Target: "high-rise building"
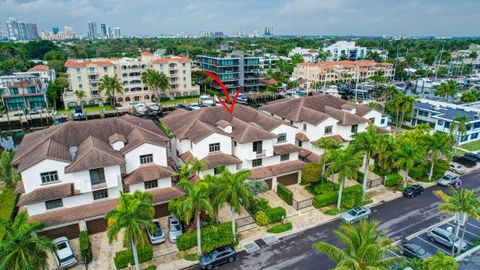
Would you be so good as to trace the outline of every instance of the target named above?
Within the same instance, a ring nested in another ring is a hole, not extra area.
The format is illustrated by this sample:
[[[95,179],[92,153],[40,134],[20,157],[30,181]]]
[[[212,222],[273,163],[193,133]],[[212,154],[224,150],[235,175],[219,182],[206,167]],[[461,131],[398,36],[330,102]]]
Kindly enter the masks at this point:
[[[64,30],[56,33],[52,32],[44,31],[41,33],[41,38],[44,40],[57,40],[74,39],[76,36],[72,26],[64,26]]]
[[[98,32],[97,23],[92,21],[88,21],[88,38],[93,40],[94,39],[98,38]]]
[[[59,27],[52,27],[52,30],[53,34],[58,34],[59,32]]]
[[[37,29],[36,24],[32,23],[27,23],[19,21],[15,18],[11,17],[7,20],[6,25],[6,34],[10,40],[29,40],[33,39],[38,38],[38,33]]]
[[[115,27],[114,31],[114,35],[116,39],[122,38],[121,37],[121,28],[119,27]]]
[[[8,36],[8,39],[13,40],[17,40],[19,36],[19,29],[18,20],[15,18],[11,17],[7,20],[6,24]]]
[[[37,25],[34,23],[28,23],[26,24],[27,32],[27,38],[30,39],[39,39],[39,33],[38,35]]]
[[[273,30],[273,26],[265,26],[264,32],[264,36],[273,36],[274,34]]]
[[[27,34],[27,30],[26,25],[24,22],[19,22],[19,40],[28,40]]]
[[[108,37],[109,39],[113,39],[113,35],[112,28],[111,27],[107,27],[107,31]]]
[[[106,38],[108,37],[107,28],[106,24],[100,24],[100,29],[101,33],[100,33],[102,38]]]

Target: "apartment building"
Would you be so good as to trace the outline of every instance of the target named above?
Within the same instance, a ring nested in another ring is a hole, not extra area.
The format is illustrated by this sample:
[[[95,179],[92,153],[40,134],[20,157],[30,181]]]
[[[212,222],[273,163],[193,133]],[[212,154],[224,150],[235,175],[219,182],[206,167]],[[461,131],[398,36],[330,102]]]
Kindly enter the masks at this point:
[[[239,89],[244,92],[258,91],[260,86],[259,77],[260,79],[260,59],[256,56],[247,56],[239,51],[234,51],[233,53],[227,56],[199,55],[197,61],[198,67],[215,75],[223,82],[225,86],[230,92],[234,92]],[[219,91],[222,91],[221,87],[215,83],[213,83],[213,88]]]
[[[206,168],[200,173],[199,177],[209,174],[217,174],[221,172],[222,168],[226,168],[233,172],[244,169],[251,170],[251,179],[266,181],[270,188],[276,189],[277,183],[288,185],[300,182],[301,173],[304,163],[298,159],[300,148],[295,145],[295,138],[296,128],[288,123],[247,106],[236,104],[233,113],[227,112],[222,106],[210,107],[195,111],[178,110],[161,119],[164,124],[171,129],[174,136],[171,141],[171,156],[179,165],[195,158],[205,162]]]
[[[147,191],[152,193],[157,217],[167,215],[167,202],[173,198],[183,195],[184,193],[172,185],[171,178],[173,171],[168,165],[167,154],[169,140],[152,121],[127,115],[121,117],[77,122],[68,122],[28,134],[24,137],[12,162],[16,167],[23,180],[19,182],[15,191],[20,195],[18,202],[21,211],[26,211],[31,219],[44,223],[46,228],[43,234],[53,237],[65,235],[71,238],[77,238],[80,229],[86,229],[91,233],[104,231],[107,225],[103,215],[118,205],[119,192]]]
[[[275,69],[276,65],[278,61],[282,60],[286,62],[291,62],[291,59],[287,57],[282,56],[278,56],[271,54],[263,54],[265,55],[259,57],[260,67],[260,74],[264,76],[269,69]]]
[[[319,95],[321,94],[297,99],[283,99],[270,102],[259,109],[278,119],[286,121],[292,126],[296,127],[296,132],[295,136],[296,144],[304,149],[301,153],[301,157],[314,162],[318,162],[319,156],[324,153],[323,149],[316,146],[317,142],[322,138],[330,138],[336,141],[347,144],[352,139],[352,135],[356,133],[365,131],[369,123],[376,125],[378,132],[389,132],[379,126],[385,125],[386,119],[381,113],[361,104],[352,104],[340,98],[335,97],[331,95]]]
[[[23,74],[25,75],[12,75],[0,77],[0,89],[4,89],[1,96],[4,104],[9,112],[16,111],[22,111],[27,108],[27,109],[38,108],[38,107],[45,108],[47,107],[48,101],[46,94],[47,88],[47,83],[39,77],[35,75]]]
[[[306,62],[300,63],[295,67],[293,72],[292,77],[297,79],[301,78],[304,79],[303,86],[305,89],[308,81],[311,90],[315,83],[327,84],[328,83],[335,83],[340,81],[365,80],[375,75],[382,74],[389,79],[393,79],[394,74],[393,71],[393,64],[385,62],[380,63],[369,60],[359,60],[357,61],[347,61],[329,62],[331,61],[315,63]]]
[[[14,72],[13,75],[34,75],[42,79],[46,82],[52,82],[56,80],[56,71],[46,65],[37,65],[24,72]]]
[[[124,107],[128,107],[140,102],[152,103],[155,98],[155,93],[149,87],[145,86],[141,78],[141,74],[149,69],[152,69],[165,74],[169,79],[171,87],[165,94],[161,94],[161,97],[167,97],[194,96],[199,95],[199,86],[192,86],[191,75],[191,66],[192,60],[188,58],[178,57],[173,57],[163,58],[155,56],[149,52],[143,52],[139,58],[113,58],[93,59],[79,60],[81,59],[68,60],[65,64],[67,71],[69,86],[68,90],[64,93],[64,102],[66,107],[70,107],[75,106],[81,103],[88,104],[97,104],[100,102],[106,102],[108,97],[99,91],[99,82],[102,77],[106,75],[118,78],[123,86],[123,93],[116,96],[116,102],[120,104]],[[85,99],[79,100],[74,93],[76,91],[85,91]]]
[[[455,117],[459,115],[464,115],[468,117],[468,121],[466,123],[467,129],[464,136],[460,138],[459,145],[479,140],[480,128],[480,109],[462,105],[454,104],[446,102],[435,101],[424,99],[420,99],[418,102],[414,104],[414,110],[412,119],[406,124],[414,127],[420,124],[428,124],[432,128],[433,132],[440,132],[451,133],[451,126]]]
[[[291,57],[298,54],[302,56],[305,62],[316,62],[317,58],[319,54],[319,50],[317,49],[312,49],[297,47],[295,47],[289,52],[288,57]]]
[[[367,47],[362,47],[356,46],[355,41],[339,41],[323,49],[325,52],[329,52],[331,56],[330,55],[330,60],[335,61],[339,61],[342,57],[348,60],[355,61],[353,60],[361,59],[365,58],[367,54]]]

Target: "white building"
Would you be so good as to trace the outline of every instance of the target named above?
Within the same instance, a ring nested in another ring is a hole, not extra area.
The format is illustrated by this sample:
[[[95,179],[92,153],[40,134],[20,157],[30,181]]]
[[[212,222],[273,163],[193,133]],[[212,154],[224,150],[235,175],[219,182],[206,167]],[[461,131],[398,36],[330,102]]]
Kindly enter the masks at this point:
[[[319,50],[317,49],[312,49],[296,47],[289,52],[288,57],[291,57],[298,54],[302,56],[305,62],[316,62],[317,57],[319,54]]]
[[[54,69],[50,68],[46,65],[37,65],[24,72],[16,72],[12,74],[15,75],[34,75],[42,79],[46,82],[52,82],[56,80],[56,72]]]
[[[365,47],[360,47],[356,46],[354,41],[339,41],[325,48],[324,51],[329,52],[330,52],[332,58],[328,60],[337,61],[341,60],[342,55],[343,56],[347,58],[344,60],[351,60],[364,59],[367,54],[367,48]]]
[[[91,233],[104,231],[106,227],[105,213],[117,206],[121,191],[147,190],[153,194],[157,217],[167,215],[167,204],[170,199],[183,195],[183,192],[172,185],[171,178],[173,170],[168,167],[167,157],[168,139],[152,121],[126,115],[121,117],[79,122],[68,122],[26,135],[18,149],[13,161],[23,180],[17,185],[16,192],[21,194],[18,203],[22,211],[26,211],[31,219],[45,223],[46,229],[45,234],[51,237],[66,235],[72,238],[78,237],[79,228],[85,228]]]
[[[299,152],[300,148],[295,145],[295,128],[287,122],[277,119],[257,110],[237,103],[232,114],[220,106],[205,108],[195,111],[189,111],[179,110],[161,119],[164,124],[171,129],[174,137],[171,141],[171,149],[172,157],[179,165],[195,158],[204,162],[206,167],[200,174],[199,177],[209,174],[218,174],[222,168],[226,168],[233,172],[244,169],[252,170],[251,179],[266,181],[270,188],[276,189],[277,183],[281,183],[286,185],[295,184],[300,181],[301,173],[304,163],[299,160]]]

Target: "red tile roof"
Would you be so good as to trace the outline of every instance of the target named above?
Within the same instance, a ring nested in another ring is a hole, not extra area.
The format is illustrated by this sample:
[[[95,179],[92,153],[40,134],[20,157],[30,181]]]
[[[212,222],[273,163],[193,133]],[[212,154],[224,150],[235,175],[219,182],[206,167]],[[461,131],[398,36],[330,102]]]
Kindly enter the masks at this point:
[[[33,67],[28,70],[28,72],[44,72],[49,70],[49,67],[46,65],[37,65]]]
[[[148,181],[162,179],[171,177],[174,173],[172,169],[158,165],[154,164],[152,165],[142,166],[133,171],[129,174],[125,176],[124,181],[125,185],[129,185],[147,182]]]
[[[108,60],[102,61],[85,61],[71,60],[67,60],[65,63],[65,67],[85,67],[89,65],[106,66],[110,66],[115,65],[110,61],[106,61]]]
[[[189,58],[181,57],[173,57],[169,58],[160,58],[153,60],[153,63],[162,63],[177,62],[184,63],[188,62],[192,62],[193,61]]]
[[[280,163],[280,164],[268,166],[251,170],[251,178],[254,179],[263,179],[283,174],[291,173],[302,170],[305,164],[305,163],[299,160],[295,160],[293,161],[289,161]]]

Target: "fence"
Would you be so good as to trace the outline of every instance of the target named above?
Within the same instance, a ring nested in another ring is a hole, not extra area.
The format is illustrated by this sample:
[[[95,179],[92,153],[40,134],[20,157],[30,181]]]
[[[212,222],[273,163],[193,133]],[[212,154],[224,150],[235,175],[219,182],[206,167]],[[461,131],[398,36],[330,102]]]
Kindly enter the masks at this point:
[[[298,211],[299,210],[309,207],[313,205],[313,197],[311,198],[305,199],[301,201],[298,201],[293,198],[292,203],[292,207]]]

